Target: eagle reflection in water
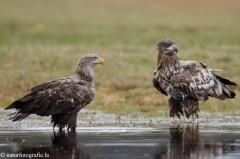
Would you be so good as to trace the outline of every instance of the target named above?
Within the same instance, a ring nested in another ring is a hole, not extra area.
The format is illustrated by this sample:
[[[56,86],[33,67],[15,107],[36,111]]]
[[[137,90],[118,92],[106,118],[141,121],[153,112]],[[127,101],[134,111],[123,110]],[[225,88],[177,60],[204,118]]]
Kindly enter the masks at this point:
[[[216,158],[217,156],[221,157],[221,156],[230,152],[236,152],[237,148],[238,147],[231,146],[230,143],[234,143],[236,139],[231,139],[223,135],[219,135],[217,136],[213,134],[205,133],[201,133],[200,134],[198,125],[185,123],[187,124],[185,125],[172,125],[169,129],[169,139],[167,144],[163,147],[161,152],[156,153],[155,158],[156,159],[163,159],[167,158],[176,159],[193,159],[191,158],[198,159],[206,158],[209,159]]]
[[[169,138],[169,142],[168,142],[166,151],[156,155],[155,159],[169,158],[178,159],[182,159],[199,158],[203,157],[201,153],[198,152],[199,148],[199,132],[198,125],[192,125],[186,124],[186,126],[176,125],[174,126],[173,124],[169,129],[170,133]]]
[[[21,153],[24,154],[36,154],[38,153],[43,155],[47,154],[48,155],[47,157],[53,158],[58,159],[56,158],[69,159],[90,159],[89,155],[84,152],[77,146],[76,133],[77,132],[69,132],[62,131],[58,132],[54,132],[52,138],[52,142],[51,146],[47,145],[42,145],[42,147],[21,147]],[[45,157],[44,155],[43,159]]]

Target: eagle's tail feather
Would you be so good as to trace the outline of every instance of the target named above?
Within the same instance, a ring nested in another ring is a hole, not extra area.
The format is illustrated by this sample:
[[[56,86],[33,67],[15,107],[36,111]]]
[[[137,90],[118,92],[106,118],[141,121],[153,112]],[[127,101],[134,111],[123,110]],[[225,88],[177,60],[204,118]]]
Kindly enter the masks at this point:
[[[5,110],[10,109],[16,108],[18,110],[15,112],[7,115],[9,116],[9,120],[16,121],[22,120],[28,116],[30,115],[32,110],[35,109],[35,105],[34,100],[37,96],[37,94],[36,92],[32,92],[28,94],[22,98],[21,98],[17,100],[7,107],[6,106]]]
[[[23,114],[25,113],[19,113],[21,112],[18,113],[12,117],[9,118],[9,120],[16,121],[20,121],[24,119],[30,115],[29,113]]]
[[[228,98],[235,98],[236,94],[236,93],[232,91],[227,88],[226,87],[227,91],[225,89],[224,91],[224,95]]]
[[[236,93],[230,90],[227,86],[223,85],[222,84],[223,93],[226,99],[227,98],[235,98],[236,94]]]
[[[215,74],[212,74],[216,77],[215,82],[214,89],[211,91],[209,92],[215,92],[213,93],[208,94],[213,97],[217,98],[221,100],[225,100],[227,98],[235,98],[236,95],[235,92],[231,91],[226,85],[234,85],[236,86],[237,84],[227,79],[221,77]],[[220,92],[222,93],[219,93]]]
[[[237,84],[227,79],[221,77],[215,74],[213,75],[219,80],[221,80],[219,81],[225,85],[233,85],[237,86]]]
[[[228,98],[235,98],[236,94],[235,92],[231,91],[230,92],[230,97]]]
[[[29,101],[29,102],[22,103],[18,102],[17,105],[16,103],[14,108],[18,108],[16,109],[19,110],[13,113],[7,115],[10,116],[9,119],[9,120],[16,121],[20,120],[20,121],[27,117],[31,114],[31,111],[35,109],[35,105],[33,101]]]
[[[37,92],[32,92],[28,94],[24,96],[24,97],[17,100],[12,103],[12,104],[5,108],[5,110],[14,108],[19,109],[23,107],[24,107],[25,103],[29,103],[29,102],[34,100],[37,96]]]
[[[16,108],[15,102],[13,103],[4,109],[5,110],[9,109]]]

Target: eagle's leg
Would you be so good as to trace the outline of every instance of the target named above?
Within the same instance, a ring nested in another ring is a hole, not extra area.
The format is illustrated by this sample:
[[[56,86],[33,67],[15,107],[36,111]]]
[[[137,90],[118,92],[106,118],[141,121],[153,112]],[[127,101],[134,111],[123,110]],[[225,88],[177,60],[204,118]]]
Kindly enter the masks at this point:
[[[66,121],[67,125],[67,130],[69,131],[70,128],[73,133],[76,129],[77,114],[78,113],[71,113],[73,114],[68,114],[67,119],[67,123]]]
[[[186,97],[183,99],[184,111],[184,112],[186,116],[186,122],[189,123],[190,121],[189,122],[189,118],[192,114],[193,120],[195,115],[198,119],[199,106],[198,105],[198,99],[197,99],[190,97]]]
[[[63,114],[55,114],[53,115],[52,115],[51,119],[52,119],[51,123],[53,123],[53,131],[56,125],[57,126],[59,127],[59,131],[62,131],[62,127],[63,129],[61,121],[61,115]]]
[[[181,114],[183,115],[182,107],[181,102],[181,101],[174,98],[170,96],[169,97],[169,101],[168,99],[169,104],[170,114],[170,123],[174,123],[174,116],[177,115],[180,120],[180,116]]]
[[[59,126],[59,131],[61,132],[66,125],[67,127],[68,132],[70,128],[72,130],[70,131],[75,131],[76,127],[77,113],[74,113],[70,114],[60,114],[52,115],[53,130],[55,126]]]
[[[59,125],[59,132],[62,132],[62,128],[63,129],[62,125]]]

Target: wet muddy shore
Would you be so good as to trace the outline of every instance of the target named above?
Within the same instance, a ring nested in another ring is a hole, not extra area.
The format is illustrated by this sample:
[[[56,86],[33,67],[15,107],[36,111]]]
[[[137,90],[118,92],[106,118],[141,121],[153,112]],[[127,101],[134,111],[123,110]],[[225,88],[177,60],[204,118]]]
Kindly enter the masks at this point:
[[[207,158],[240,158],[240,125],[238,117],[224,116],[225,120],[219,117],[204,119],[200,119],[189,124],[177,120],[174,125],[169,125],[167,118],[132,118],[125,116],[120,117],[110,114],[105,114],[99,111],[85,110],[80,114],[84,119],[79,118],[76,133],[65,132],[61,133],[57,132],[56,128],[54,133],[49,118],[45,118],[33,116],[20,122],[13,123],[5,117],[8,112],[1,111],[0,144],[0,158],[57,158],[108,159],[113,159],[127,158],[139,159],[184,158]]]

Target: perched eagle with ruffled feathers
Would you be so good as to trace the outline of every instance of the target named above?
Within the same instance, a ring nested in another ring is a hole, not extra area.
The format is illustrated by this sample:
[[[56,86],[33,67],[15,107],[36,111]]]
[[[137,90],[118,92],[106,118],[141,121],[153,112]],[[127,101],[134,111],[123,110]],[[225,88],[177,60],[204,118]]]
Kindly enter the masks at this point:
[[[219,71],[206,66],[207,65],[194,61],[183,61],[179,60],[177,55],[178,49],[176,44],[173,40],[169,39],[162,39],[158,44],[158,56],[157,65],[154,71],[154,75],[152,80],[154,87],[164,95],[168,96],[168,99],[170,111],[170,122],[173,123],[174,121],[174,116],[177,115],[179,119],[181,115],[185,114],[186,118],[186,122],[189,122],[189,118],[191,115],[194,119],[194,116],[198,117],[199,107],[198,101],[204,101],[208,100],[208,97],[213,97],[221,100],[225,100],[227,98],[234,98],[236,94],[225,85],[236,85],[235,83],[230,81],[215,74],[214,72]]]
[[[10,109],[14,108],[18,111],[8,115],[11,117],[9,119],[13,121],[18,121],[22,120],[27,117],[31,114],[36,114],[40,116],[47,116],[52,115],[52,119],[53,127],[58,126],[60,132],[66,125],[68,130],[75,131],[76,127],[77,113],[84,107],[92,101],[95,95],[95,87],[93,81],[94,72],[93,69],[97,64],[105,64],[104,60],[98,56],[93,54],[86,54],[81,57],[78,61],[77,68],[74,74],[66,78],[62,78],[43,83],[32,88],[30,93],[19,99],[14,102],[5,109]]]

